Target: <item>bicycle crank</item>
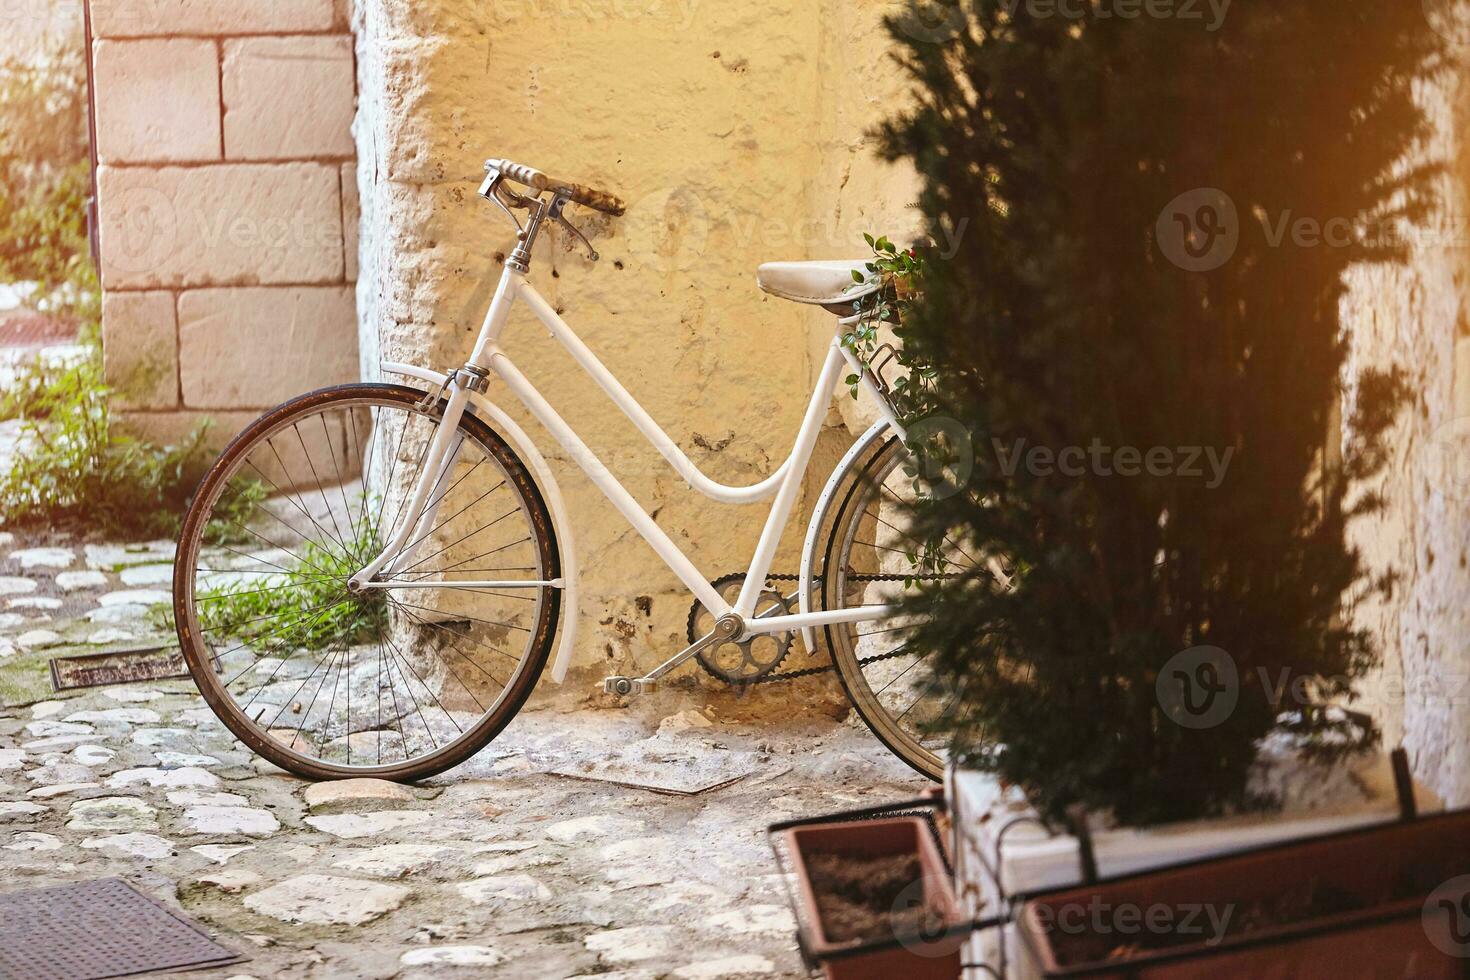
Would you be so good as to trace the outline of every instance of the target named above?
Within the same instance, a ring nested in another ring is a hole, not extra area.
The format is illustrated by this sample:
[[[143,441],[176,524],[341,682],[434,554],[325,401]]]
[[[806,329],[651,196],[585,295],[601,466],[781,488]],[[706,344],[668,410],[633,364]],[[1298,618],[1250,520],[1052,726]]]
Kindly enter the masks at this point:
[[[729,684],[740,685],[753,683],[773,672],[789,654],[795,639],[793,631],[775,634],[756,634],[741,640],[727,640],[711,644],[698,652],[695,657],[707,673]],[[797,576],[771,574],[758,597],[753,618],[795,613],[798,593],[782,594],[773,583],[780,581],[795,581]],[[714,617],[696,600],[690,607],[687,630],[690,643],[711,632]],[[745,581],[745,573],[732,573],[715,580],[711,583],[726,601],[734,603]]]
[[[619,675],[606,677],[603,682],[603,688],[606,693],[618,695],[645,694],[655,689],[660,678],[692,657],[699,655],[705,648],[730,641],[744,631],[744,623],[741,617],[732,612],[718,618],[710,631],[642,677],[635,678]]]

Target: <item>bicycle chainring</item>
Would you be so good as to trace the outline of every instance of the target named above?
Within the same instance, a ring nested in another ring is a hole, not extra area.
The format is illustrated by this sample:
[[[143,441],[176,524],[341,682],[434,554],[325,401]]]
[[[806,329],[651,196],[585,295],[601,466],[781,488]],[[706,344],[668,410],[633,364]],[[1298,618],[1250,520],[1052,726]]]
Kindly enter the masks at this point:
[[[794,631],[782,633],[755,635],[743,641],[726,641],[706,648],[695,655],[702,668],[712,676],[732,685],[744,685],[758,683],[772,673],[788,655],[795,639]],[[793,597],[787,597],[774,586],[774,579],[788,579],[794,576],[772,576],[765,584],[756,602],[756,614],[786,615],[795,612]],[[713,629],[713,618],[697,600],[690,607],[687,632],[691,644]],[[711,582],[714,587],[728,602],[734,602],[744,584],[745,573],[731,573]]]

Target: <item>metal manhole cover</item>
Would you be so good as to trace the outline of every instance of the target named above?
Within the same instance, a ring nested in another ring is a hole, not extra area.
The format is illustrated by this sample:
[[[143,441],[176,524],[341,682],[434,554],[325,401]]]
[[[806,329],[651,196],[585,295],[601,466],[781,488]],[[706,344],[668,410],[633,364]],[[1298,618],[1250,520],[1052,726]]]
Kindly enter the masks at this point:
[[[182,652],[176,647],[154,645],[89,654],[54,658],[49,662],[53,687],[56,691],[171,678],[186,678],[190,676]]]
[[[246,958],[211,940],[202,927],[174,913],[119,879],[103,879],[81,883],[0,894],[0,978],[23,980],[100,980],[156,971],[214,967],[242,961]]]

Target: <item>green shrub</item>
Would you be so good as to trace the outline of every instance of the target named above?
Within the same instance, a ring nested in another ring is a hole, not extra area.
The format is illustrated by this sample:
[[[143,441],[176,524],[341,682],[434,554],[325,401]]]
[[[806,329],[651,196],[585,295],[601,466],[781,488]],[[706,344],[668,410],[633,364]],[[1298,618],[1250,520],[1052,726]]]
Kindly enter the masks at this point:
[[[375,641],[387,624],[388,600],[384,590],[369,591],[361,600],[350,598],[344,582],[382,549],[373,529],[365,519],[342,550],[308,540],[295,551],[300,559],[293,569],[268,576],[250,576],[250,582],[223,584],[202,591],[197,600],[202,630],[249,639],[263,638],[275,643],[288,638],[291,645],[317,649]],[[283,624],[294,624],[285,638],[279,634]]]
[[[86,202],[90,193],[90,169],[88,160],[85,73],[80,38],[53,46],[32,61],[0,63],[0,197],[0,281],[37,281],[40,301],[47,311],[76,317],[84,329],[94,326],[99,314],[100,297],[87,236]]]
[[[955,529],[1015,572],[1009,591],[980,573],[941,589],[938,614],[914,636],[960,699],[949,730],[956,756],[1024,787],[1044,815],[1057,819],[1076,802],[1134,824],[1188,818],[1254,804],[1247,783],[1262,738],[1286,721],[1298,730],[1327,717],[1275,699],[1280,678],[1319,678],[1327,699],[1345,699],[1377,656],[1371,637],[1343,615],[1345,598],[1385,586],[1344,541],[1346,522],[1383,504],[1361,485],[1383,462],[1375,450],[1403,391],[1394,373],[1359,372],[1351,409],[1359,416],[1339,464],[1325,446],[1342,397],[1344,272],[1351,264],[1401,260],[1390,229],[1425,213],[1430,172],[1396,166],[1423,128],[1411,89],[1438,55],[1418,3],[1330,0],[1235,5],[1218,31],[1182,19],[1089,17],[1039,16],[1009,0],[919,1],[890,25],[915,84],[917,107],[884,127],[888,155],[910,159],[924,179],[921,204],[936,240],[960,239],[952,260],[932,263],[904,331],[917,356],[937,366],[934,398],[974,433],[975,463],[969,491],[928,503],[914,518],[934,533]],[[1225,650],[1234,671],[1235,708],[1211,727],[1187,728],[1161,702],[1165,667],[1179,654],[1204,646]],[[1237,210],[1235,254],[1213,268],[1184,269],[1165,253],[1172,201],[1213,187],[1229,195]],[[1059,450],[1092,447],[1195,447],[1233,455],[1218,484],[1178,471],[1123,476],[1090,464],[1064,476],[1054,465]],[[1311,248],[1273,242],[1260,216],[1346,220],[1362,231],[1346,244]],[[1044,447],[1053,463],[1016,466],[1016,447]],[[914,25],[955,24],[947,41]]]
[[[18,448],[0,480],[0,522],[6,525],[65,524],[83,525],[113,536],[136,537],[174,536],[193,491],[213,457],[205,443],[209,422],[201,422],[180,445],[160,446],[115,432],[109,406],[110,390],[102,383],[100,357],[94,347],[76,364],[53,367],[32,366],[0,405],[6,417],[22,419]],[[233,516],[247,516],[265,494],[258,484],[243,482],[235,487]],[[242,532],[227,522],[218,522],[209,529],[210,540],[237,540]]]
[[[0,184],[0,280],[38,282],[38,305],[47,312],[75,318],[86,337],[91,335],[100,320],[100,289],[86,234],[86,204],[90,191],[89,163],[82,161],[29,188],[25,197],[12,201],[10,189]]]

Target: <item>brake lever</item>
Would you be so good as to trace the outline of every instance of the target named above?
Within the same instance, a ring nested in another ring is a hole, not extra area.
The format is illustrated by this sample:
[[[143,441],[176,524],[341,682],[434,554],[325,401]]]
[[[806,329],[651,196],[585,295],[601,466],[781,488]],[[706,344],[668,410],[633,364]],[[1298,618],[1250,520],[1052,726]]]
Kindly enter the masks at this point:
[[[586,236],[567,219],[563,213],[567,199],[559,194],[555,198],[550,209],[550,214],[560,225],[564,227],[584,245],[587,251],[589,259],[594,262],[598,261],[600,256]]]
[[[516,227],[518,237],[524,234],[524,229],[519,218],[512,212],[512,207],[525,207],[524,198],[503,186],[504,176],[497,170],[490,170],[478,193],[506,213]],[[508,195],[512,198],[508,204],[503,195]]]

